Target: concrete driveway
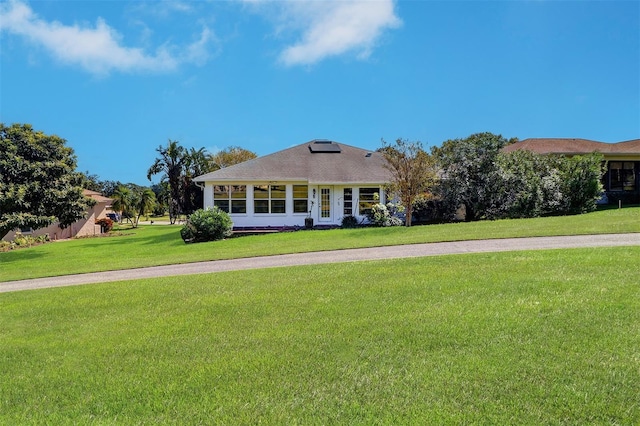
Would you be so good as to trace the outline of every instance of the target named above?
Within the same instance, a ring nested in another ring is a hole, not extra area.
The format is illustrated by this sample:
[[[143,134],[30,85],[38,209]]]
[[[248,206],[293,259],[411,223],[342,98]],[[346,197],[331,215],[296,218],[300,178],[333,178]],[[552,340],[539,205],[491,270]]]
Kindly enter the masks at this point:
[[[112,271],[7,282],[0,282],[0,292],[4,292],[66,286],[170,276],[211,273],[227,271],[329,263],[335,263],[387,259],[473,253],[552,249],[561,249],[587,247],[640,246],[640,233],[614,234],[550,237],[517,238],[486,240],[419,244],[305,253],[228,260],[222,260]]]

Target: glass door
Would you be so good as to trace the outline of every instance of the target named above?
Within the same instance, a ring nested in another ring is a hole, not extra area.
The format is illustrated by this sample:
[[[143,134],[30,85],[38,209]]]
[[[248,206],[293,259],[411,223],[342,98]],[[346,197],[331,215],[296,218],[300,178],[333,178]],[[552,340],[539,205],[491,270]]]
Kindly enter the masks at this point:
[[[319,207],[320,213],[319,221],[324,222],[330,222],[332,218],[331,197],[331,187],[320,187],[320,197],[319,199],[320,203]]]

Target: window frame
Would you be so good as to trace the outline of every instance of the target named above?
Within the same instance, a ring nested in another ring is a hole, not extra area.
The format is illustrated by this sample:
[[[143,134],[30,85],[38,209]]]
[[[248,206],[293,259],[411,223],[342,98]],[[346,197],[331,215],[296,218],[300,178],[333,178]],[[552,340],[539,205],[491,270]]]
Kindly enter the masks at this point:
[[[287,215],[286,200],[286,184],[265,184],[259,185],[253,184],[254,214],[261,215],[271,214],[272,215]],[[263,196],[256,197],[256,194],[262,194]]]
[[[246,215],[247,211],[247,185],[214,185],[213,190],[213,205],[232,215]],[[225,191],[217,191],[216,188],[225,188]],[[221,198],[220,194],[225,194],[225,196]]]
[[[352,216],[353,214],[353,188],[351,187],[347,187],[343,188],[343,215],[348,216]]]
[[[308,193],[309,189],[307,184],[293,184],[292,187],[293,209],[293,214],[309,214],[309,205],[308,201],[309,197]],[[304,211],[301,210],[302,202],[304,202]],[[304,198],[300,196],[304,192]],[[295,189],[298,188],[298,191]]]
[[[633,192],[637,190],[636,173],[636,162],[632,161],[617,160],[615,161],[610,161],[608,169],[609,177],[609,191],[620,191]],[[613,168],[614,165],[618,167]]]
[[[370,213],[373,205],[376,204],[375,195],[376,193],[380,198],[380,187],[364,187],[359,189],[358,196],[358,212],[360,216],[367,216],[368,213]],[[370,195],[370,197],[366,197],[363,201],[363,194]]]

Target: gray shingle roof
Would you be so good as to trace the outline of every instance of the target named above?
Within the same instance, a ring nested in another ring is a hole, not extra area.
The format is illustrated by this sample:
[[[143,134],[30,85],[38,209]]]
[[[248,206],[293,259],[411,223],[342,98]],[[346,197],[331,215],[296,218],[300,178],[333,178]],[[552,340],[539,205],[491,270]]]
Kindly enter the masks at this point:
[[[312,184],[356,184],[360,183],[377,184],[387,183],[390,179],[390,172],[384,167],[385,161],[380,153],[366,150],[341,143],[326,141],[313,140],[293,147],[196,177],[193,181],[200,182],[210,181],[221,182],[244,181],[303,181]],[[322,148],[319,144],[325,144]]]

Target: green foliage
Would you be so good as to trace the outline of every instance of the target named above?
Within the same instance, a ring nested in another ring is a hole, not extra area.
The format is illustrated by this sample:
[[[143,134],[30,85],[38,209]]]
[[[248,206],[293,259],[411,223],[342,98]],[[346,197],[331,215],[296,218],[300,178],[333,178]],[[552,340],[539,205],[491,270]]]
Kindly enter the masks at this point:
[[[444,221],[444,217],[446,216],[446,208],[442,200],[430,194],[422,194],[414,200],[412,205],[413,215],[418,223],[426,224],[431,223],[436,223]]]
[[[202,242],[220,240],[230,236],[233,228],[233,224],[229,214],[218,208],[214,207],[213,209],[201,209],[197,210],[189,216],[186,223],[181,230],[181,237],[186,243],[197,242]]]
[[[82,189],[83,177],[81,173],[76,172],[76,158],[71,148],[67,147],[64,139],[54,135],[46,135],[40,131],[36,131],[28,124],[15,124],[7,126],[0,122],[0,237],[17,228],[29,228],[38,229],[49,225],[58,220],[62,229],[84,217],[88,208],[96,202],[83,196]]]
[[[556,167],[556,158],[549,156],[544,156],[524,150],[518,150],[508,153],[500,153],[496,159],[496,172],[491,183],[493,199],[486,212],[486,217],[490,219],[536,217],[551,214],[561,211],[564,197],[562,189],[561,175]]]
[[[18,231],[12,241],[0,241],[0,252],[4,252],[15,249],[20,248],[24,248],[31,247],[37,245],[43,244],[50,241],[49,235],[45,234],[34,237],[30,235],[24,235]]]
[[[391,203],[387,203],[387,205],[376,203],[371,208],[367,215],[371,225],[380,227],[401,226],[404,224],[395,214],[399,213],[398,207]]]
[[[185,198],[185,167],[187,160],[187,150],[177,141],[169,140],[166,147],[160,146],[156,149],[160,156],[156,159],[148,171],[147,176],[150,181],[153,175],[162,174],[162,180],[168,183],[170,195],[169,200],[169,210],[170,220],[173,225],[178,217],[182,212]]]
[[[603,156],[597,152],[592,154],[568,157],[557,157],[557,162],[559,163],[560,177],[562,184],[562,190],[566,201],[564,205],[564,212],[569,213],[584,213],[596,210],[598,200],[602,197],[603,189],[601,178],[605,172]]]
[[[133,191],[125,185],[120,185],[111,196],[113,200],[112,207],[113,210],[121,213],[120,216],[121,223],[125,218],[129,218],[133,217],[134,210],[135,198]]]
[[[137,214],[135,222],[135,227],[139,223],[140,216],[151,213],[154,210],[156,202],[155,193],[149,188],[143,188],[137,193],[137,197],[135,205],[135,210]]]
[[[341,223],[341,228],[349,229],[358,227],[359,225],[357,218],[352,215],[347,215],[342,218]]]
[[[493,202],[493,181],[496,171],[495,161],[501,149],[508,144],[513,143],[518,139],[507,139],[501,136],[486,132],[472,135],[464,139],[446,140],[441,147],[433,147],[432,151],[442,172],[442,178],[438,187],[437,192],[446,207],[448,218],[453,218],[455,212],[460,205],[464,205],[466,212],[466,220],[470,221],[482,219]]]
[[[487,208],[486,217],[491,219],[504,218],[534,217],[552,214],[577,214],[595,210],[597,201],[601,196],[603,190],[601,182],[603,158],[600,154],[567,157],[536,154],[525,150],[516,150],[509,153],[500,153],[496,160],[496,173],[491,183],[494,197],[492,205]]]
[[[256,158],[257,154],[253,152],[237,146],[230,146],[214,154],[208,156],[210,171],[214,171],[247,161]]]
[[[394,144],[390,145],[383,140],[383,146],[380,150],[386,160],[385,167],[390,171],[392,179],[387,189],[387,193],[396,195],[407,209],[405,217],[405,225],[411,227],[413,202],[420,194],[431,191],[437,180],[436,168],[434,158],[424,151],[420,141],[411,142],[403,139],[397,139]],[[395,226],[395,220],[382,219],[383,226]],[[384,211],[379,211],[377,215],[384,215]]]

